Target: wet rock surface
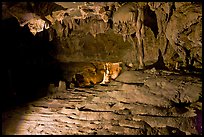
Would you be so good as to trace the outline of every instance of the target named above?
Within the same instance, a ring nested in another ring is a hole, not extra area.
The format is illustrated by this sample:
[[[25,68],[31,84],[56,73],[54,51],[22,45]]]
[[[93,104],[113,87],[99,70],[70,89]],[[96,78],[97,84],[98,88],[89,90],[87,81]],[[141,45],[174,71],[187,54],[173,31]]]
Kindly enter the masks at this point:
[[[49,95],[40,99],[29,103],[25,105],[18,106],[10,110],[3,112],[2,117],[2,134],[13,134],[17,135],[22,134],[36,135],[40,134],[57,135],[72,135],[76,134],[101,135],[114,135],[118,134],[135,135],[198,135],[203,133],[197,129],[202,129],[197,120],[202,118],[201,114],[197,115],[197,111],[201,113],[202,109],[202,105],[201,101],[202,95],[202,90],[201,88],[202,82],[200,77],[192,76],[188,75],[184,76],[171,72],[146,70],[147,71],[124,71],[116,80],[111,82],[105,86],[97,85],[91,88],[77,88],[57,90],[57,87],[52,86],[49,88],[54,88]]]

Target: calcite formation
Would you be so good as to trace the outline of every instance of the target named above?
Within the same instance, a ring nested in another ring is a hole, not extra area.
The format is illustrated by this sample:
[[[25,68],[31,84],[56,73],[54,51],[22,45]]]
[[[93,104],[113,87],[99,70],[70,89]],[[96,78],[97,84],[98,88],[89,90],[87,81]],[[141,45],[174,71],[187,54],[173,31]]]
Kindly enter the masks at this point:
[[[47,28],[50,36],[49,40],[51,41],[59,39],[58,44],[63,45],[67,44],[67,40],[73,43],[77,43],[74,39],[70,39],[76,31],[81,36],[84,32],[84,36],[90,34],[95,37],[102,37],[98,34],[107,34],[113,30],[115,34],[114,35],[120,34],[125,42],[127,41],[132,45],[132,49],[135,53],[136,62],[132,62],[130,58],[126,61],[138,64],[138,68],[144,68],[144,64],[149,65],[149,62],[155,63],[158,55],[158,49],[160,49],[165,63],[167,67],[173,66],[177,68],[179,61],[182,65],[178,66],[184,67],[193,66],[200,69],[202,62],[202,56],[201,52],[202,46],[202,13],[201,15],[202,9],[201,3],[197,2],[43,2],[39,3],[31,2],[18,2],[14,3],[4,2],[2,4],[3,19],[14,17],[18,20],[19,24],[23,27],[27,24],[34,36]],[[116,54],[114,56],[115,60],[120,61]],[[78,40],[82,43],[84,43],[84,38]],[[72,44],[71,48],[74,49],[75,44]],[[151,51],[152,53],[153,57],[149,57]],[[85,49],[81,49],[82,54]],[[65,58],[69,58],[68,54]],[[56,32],[57,35],[52,34]],[[68,50],[65,47],[64,50]],[[107,58],[106,61],[110,61]]]
[[[113,63],[108,62],[104,64],[104,68],[105,70],[103,78],[103,81],[99,84],[104,84],[108,83],[112,80],[115,80],[121,72],[122,71],[122,67],[120,66],[122,63],[123,62]]]
[[[4,59],[7,77],[6,90],[1,93],[4,111],[2,125],[2,134],[108,134],[112,135],[119,134],[148,135],[202,135],[202,80],[201,76],[202,64],[202,2],[2,2],[2,25],[1,29],[2,35]]]

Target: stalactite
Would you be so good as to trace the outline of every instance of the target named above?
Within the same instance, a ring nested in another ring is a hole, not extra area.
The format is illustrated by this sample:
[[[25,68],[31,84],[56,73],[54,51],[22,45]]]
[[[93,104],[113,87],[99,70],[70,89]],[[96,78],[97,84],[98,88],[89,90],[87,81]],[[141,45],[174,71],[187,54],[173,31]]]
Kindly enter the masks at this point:
[[[101,33],[105,33],[109,28],[107,23],[103,22],[103,20],[99,20],[95,19],[91,21],[90,24],[90,32],[95,38],[97,34]]]
[[[37,32],[39,32],[43,31],[45,25],[45,21],[41,19],[37,19],[33,18],[35,19],[31,19],[28,24],[28,26],[30,30],[30,33],[31,31],[33,35],[36,35]]]
[[[64,34],[65,32],[65,36],[68,36],[70,34],[73,27],[71,18],[68,16],[63,19],[63,22],[65,26],[64,32],[65,30]]]
[[[115,31],[123,36],[123,40],[126,41],[127,36],[132,37],[131,34],[134,34],[132,33],[136,32],[136,38],[138,42],[137,46],[138,46],[137,50],[138,50],[139,69],[143,69],[144,67],[144,50],[143,46],[144,32],[144,8],[146,5],[146,3],[142,2],[141,3],[128,5],[128,3],[124,5],[120,8],[118,10],[113,16],[113,22],[116,26],[115,27]],[[135,45],[134,40],[130,40],[133,42],[131,42],[135,49],[136,43]],[[135,28],[133,29],[135,30],[131,30],[131,27]],[[130,24],[132,25],[129,25]]]

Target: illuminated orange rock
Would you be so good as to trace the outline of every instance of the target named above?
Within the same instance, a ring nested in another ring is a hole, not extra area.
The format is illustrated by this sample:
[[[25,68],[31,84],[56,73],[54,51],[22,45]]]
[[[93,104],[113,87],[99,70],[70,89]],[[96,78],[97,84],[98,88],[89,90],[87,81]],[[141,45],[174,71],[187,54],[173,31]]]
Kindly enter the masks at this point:
[[[121,62],[114,63],[110,62],[95,62],[91,64],[93,65],[87,65],[87,67],[85,67],[79,72],[74,74],[72,78],[72,82],[70,83],[74,83],[75,87],[87,87],[92,86],[99,83],[102,84],[104,84],[110,82],[112,80],[116,79],[120,73],[122,69],[122,67],[120,65],[123,63]]]
[[[120,73],[122,69],[123,68],[119,65],[123,63],[122,62],[114,63],[107,62],[109,63],[105,63],[104,66],[105,71],[104,74],[103,81],[99,84],[104,84],[110,82],[111,79],[113,79],[113,80],[117,78]]]

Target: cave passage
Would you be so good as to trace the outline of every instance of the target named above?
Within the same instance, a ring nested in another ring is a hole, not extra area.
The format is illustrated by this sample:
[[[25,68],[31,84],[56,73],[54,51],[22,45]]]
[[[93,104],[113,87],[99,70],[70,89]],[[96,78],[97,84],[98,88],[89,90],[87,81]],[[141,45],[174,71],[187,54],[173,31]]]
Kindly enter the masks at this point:
[[[2,30],[3,63],[6,89],[1,91],[2,121],[2,135],[9,135],[43,135],[119,135],[202,135],[202,51],[202,24],[201,3],[193,2],[157,2],[139,3],[146,6],[138,8],[138,2],[68,2],[44,2],[40,3],[30,2],[2,2],[3,15]],[[191,63],[186,66],[185,62]]]

